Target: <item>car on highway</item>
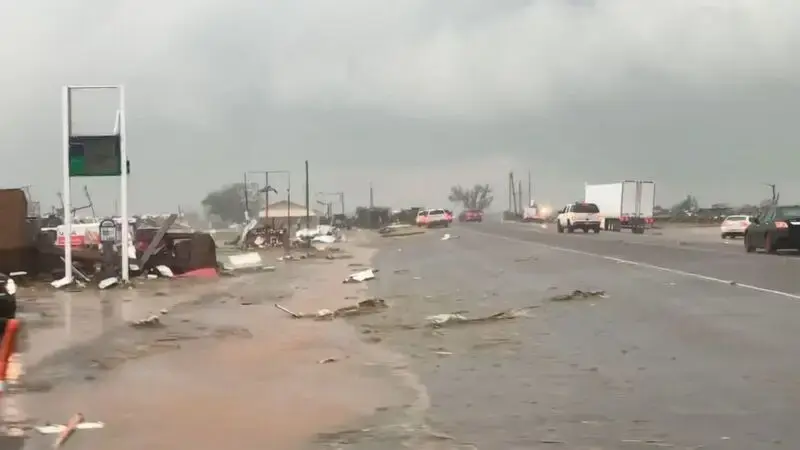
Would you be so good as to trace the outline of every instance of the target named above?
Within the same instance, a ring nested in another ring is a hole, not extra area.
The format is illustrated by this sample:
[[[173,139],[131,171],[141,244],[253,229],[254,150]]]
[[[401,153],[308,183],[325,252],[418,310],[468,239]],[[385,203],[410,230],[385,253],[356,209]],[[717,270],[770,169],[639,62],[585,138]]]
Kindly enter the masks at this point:
[[[423,209],[418,211],[416,216],[415,223],[418,227],[420,227],[424,226],[427,219],[427,215],[428,211]]]
[[[483,214],[481,210],[475,209],[466,209],[460,213],[458,218],[459,222],[482,222]]]
[[[746,251],[750,253],[762,248],[768,253],[775,253],[779,250],[786,249],[800,250],[800,205],[788,205],[786,206],[771,206],[758,217],[752,219],[744,234],[744,246]]]
[[[580,229],[585,233],[591,230],[595,233],[599,233],[601,223],[599,207],[595,203],[578,202],[567,205],[559,211],[556,221],[557,229],[558,233],[563,233],[565,229],[569,233],[573,233],[575,229]]]
[[[745,231],[750,224],[750,216],[744,215],[732,215],[726,217],[720,226],[721,238],[724,239],[740,237],[744,236]]]
[[[445,209],[444,211],[446,219],[447,219],[448,223],[452,223],[454,219],[454,217],[452,211]]]
[[[17,290],[16,282],[8,275],[0,273],[0,318],[7,319],[16,318],[17,304],[16,296]]]
[[[419,211],[416,222],[417,226],[430,228],[437,227],[448,227],[450,222],[444,209],[428,209],[426,210]]]

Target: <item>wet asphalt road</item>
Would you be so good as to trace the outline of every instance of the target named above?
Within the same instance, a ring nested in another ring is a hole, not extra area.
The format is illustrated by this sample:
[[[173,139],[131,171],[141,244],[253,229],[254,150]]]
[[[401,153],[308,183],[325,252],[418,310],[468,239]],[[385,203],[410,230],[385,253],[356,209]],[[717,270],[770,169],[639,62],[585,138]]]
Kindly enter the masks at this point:
[[[560,235],[535,225],[486,223],[462,225],[424,235],[384,241],[374,263],[381,271],[369,289],[392,304],[388,313],[356,320],[362,332],[409,356],[411,369],[418,374],[429,395],[428,425],[437,431],[453,437],[448,448],[515,449],[755,449],[800,448],[800,377],[797,318],[800,314],[800,257],[743,253],[740,240],[729,244],[709,239],[681,240],[670,234],[636,236],[626,233]],[[459,311],[475,316],[528,305],[538,306],[530,317],[432,330],[423,326],[426,315]],[[606,297],[554,302],[547,299],[577,289],[606,291]],[[459,239],[439,241],[444,232],[459,235]]]

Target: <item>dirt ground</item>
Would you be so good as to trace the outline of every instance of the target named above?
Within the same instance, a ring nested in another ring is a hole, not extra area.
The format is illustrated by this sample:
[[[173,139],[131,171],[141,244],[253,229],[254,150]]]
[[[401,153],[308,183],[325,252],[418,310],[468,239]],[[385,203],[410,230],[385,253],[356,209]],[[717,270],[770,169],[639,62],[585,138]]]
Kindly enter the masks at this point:
[[[412,380],[402,376],[403,359],[363,339],[343,320],[323,321],[292,318],[272,305],[277,302],[295,311],[311,312],[347,306],[365,298],[366,284],[342,284],[344,276],[368,264],[374,251],[363,246],[368,238],[356,235],[333,259],[315,259],[276,263],[276,272],[245,275],[208,282],[154,281],[151,287],[95,293],[43,295],[23,301],[23,315],[30,319],[29,350],[25,355],[27,371],[22,385],[3,400],[6,419],[26,428],[33,424],[65,423],[74,412],[82,412],[88,421],[105,421],[105,429],[78,431],[67,445],[85,449],[193,448],[280,449],[304,448],[322,432],[340,430],[377,412],[409,404],[418,394]],[[160,315],[162,326],[138,329],[126,324],[154,313]],[[24,448],[41,448],[54,437],[29,432]]]

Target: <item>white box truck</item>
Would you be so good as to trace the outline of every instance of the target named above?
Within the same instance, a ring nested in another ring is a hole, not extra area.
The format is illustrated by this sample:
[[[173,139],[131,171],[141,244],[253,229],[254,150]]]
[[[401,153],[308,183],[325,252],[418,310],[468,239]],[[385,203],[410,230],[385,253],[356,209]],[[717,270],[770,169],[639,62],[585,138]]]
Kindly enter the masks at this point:
[[[597,204],[601,217],[601,227],[608,231],[619,231],[624,228],[629,228],[635,233],[640,234],[653,223],[653,213],[655,202],[655,183],[651,181],[624,180],[626,181],[603,184],[586,184],[584,202]]]

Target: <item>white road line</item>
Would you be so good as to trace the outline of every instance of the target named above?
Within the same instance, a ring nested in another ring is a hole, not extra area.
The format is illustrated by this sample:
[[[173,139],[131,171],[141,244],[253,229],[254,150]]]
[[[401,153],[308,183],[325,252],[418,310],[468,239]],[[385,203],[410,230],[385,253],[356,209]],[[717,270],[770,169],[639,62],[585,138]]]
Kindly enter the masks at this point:
[[[628,245],[637,245],[662,248],[678,249],[685,251],[724,254],[730,254],[732,250],[720,248],[704,248],[691,246],[691,244],[707,245],[711,246],[716,245],[730,246],[722,243],[709,241],[695,241],[678,239],[677,237],[666,237],[662,235],[653,235],[654,240],[650,241],[638,240],[632,235],[628,234],[624,236],[607,232],[604,236],[591,237],[594,239],[598,239],[604,242],[611,242],[618,241]],[[518,230],[522,230],[534,232],[542,234],[547,232],[548,230],[537,227],[533,227],[525,226],[526,224],[506,222],[505,225],[516,225]],[[690,245],[681,245],[682,241]]]
[[[523,239],[499,235],[476,230],[470,231],[503,240],[511,241],[516,243],[523,242],[557,251],[599,258],[607,261],[655,270],[673,274],[727,285],[775,295],[793,299],[800,300],[800,295],[788,292],[765,288],[753,285],[736,282],[735,280],[726,280],[693,272],[689,272],[677,269],[636,261],[594,253],[541,243],[537,242],[527,241]]]

